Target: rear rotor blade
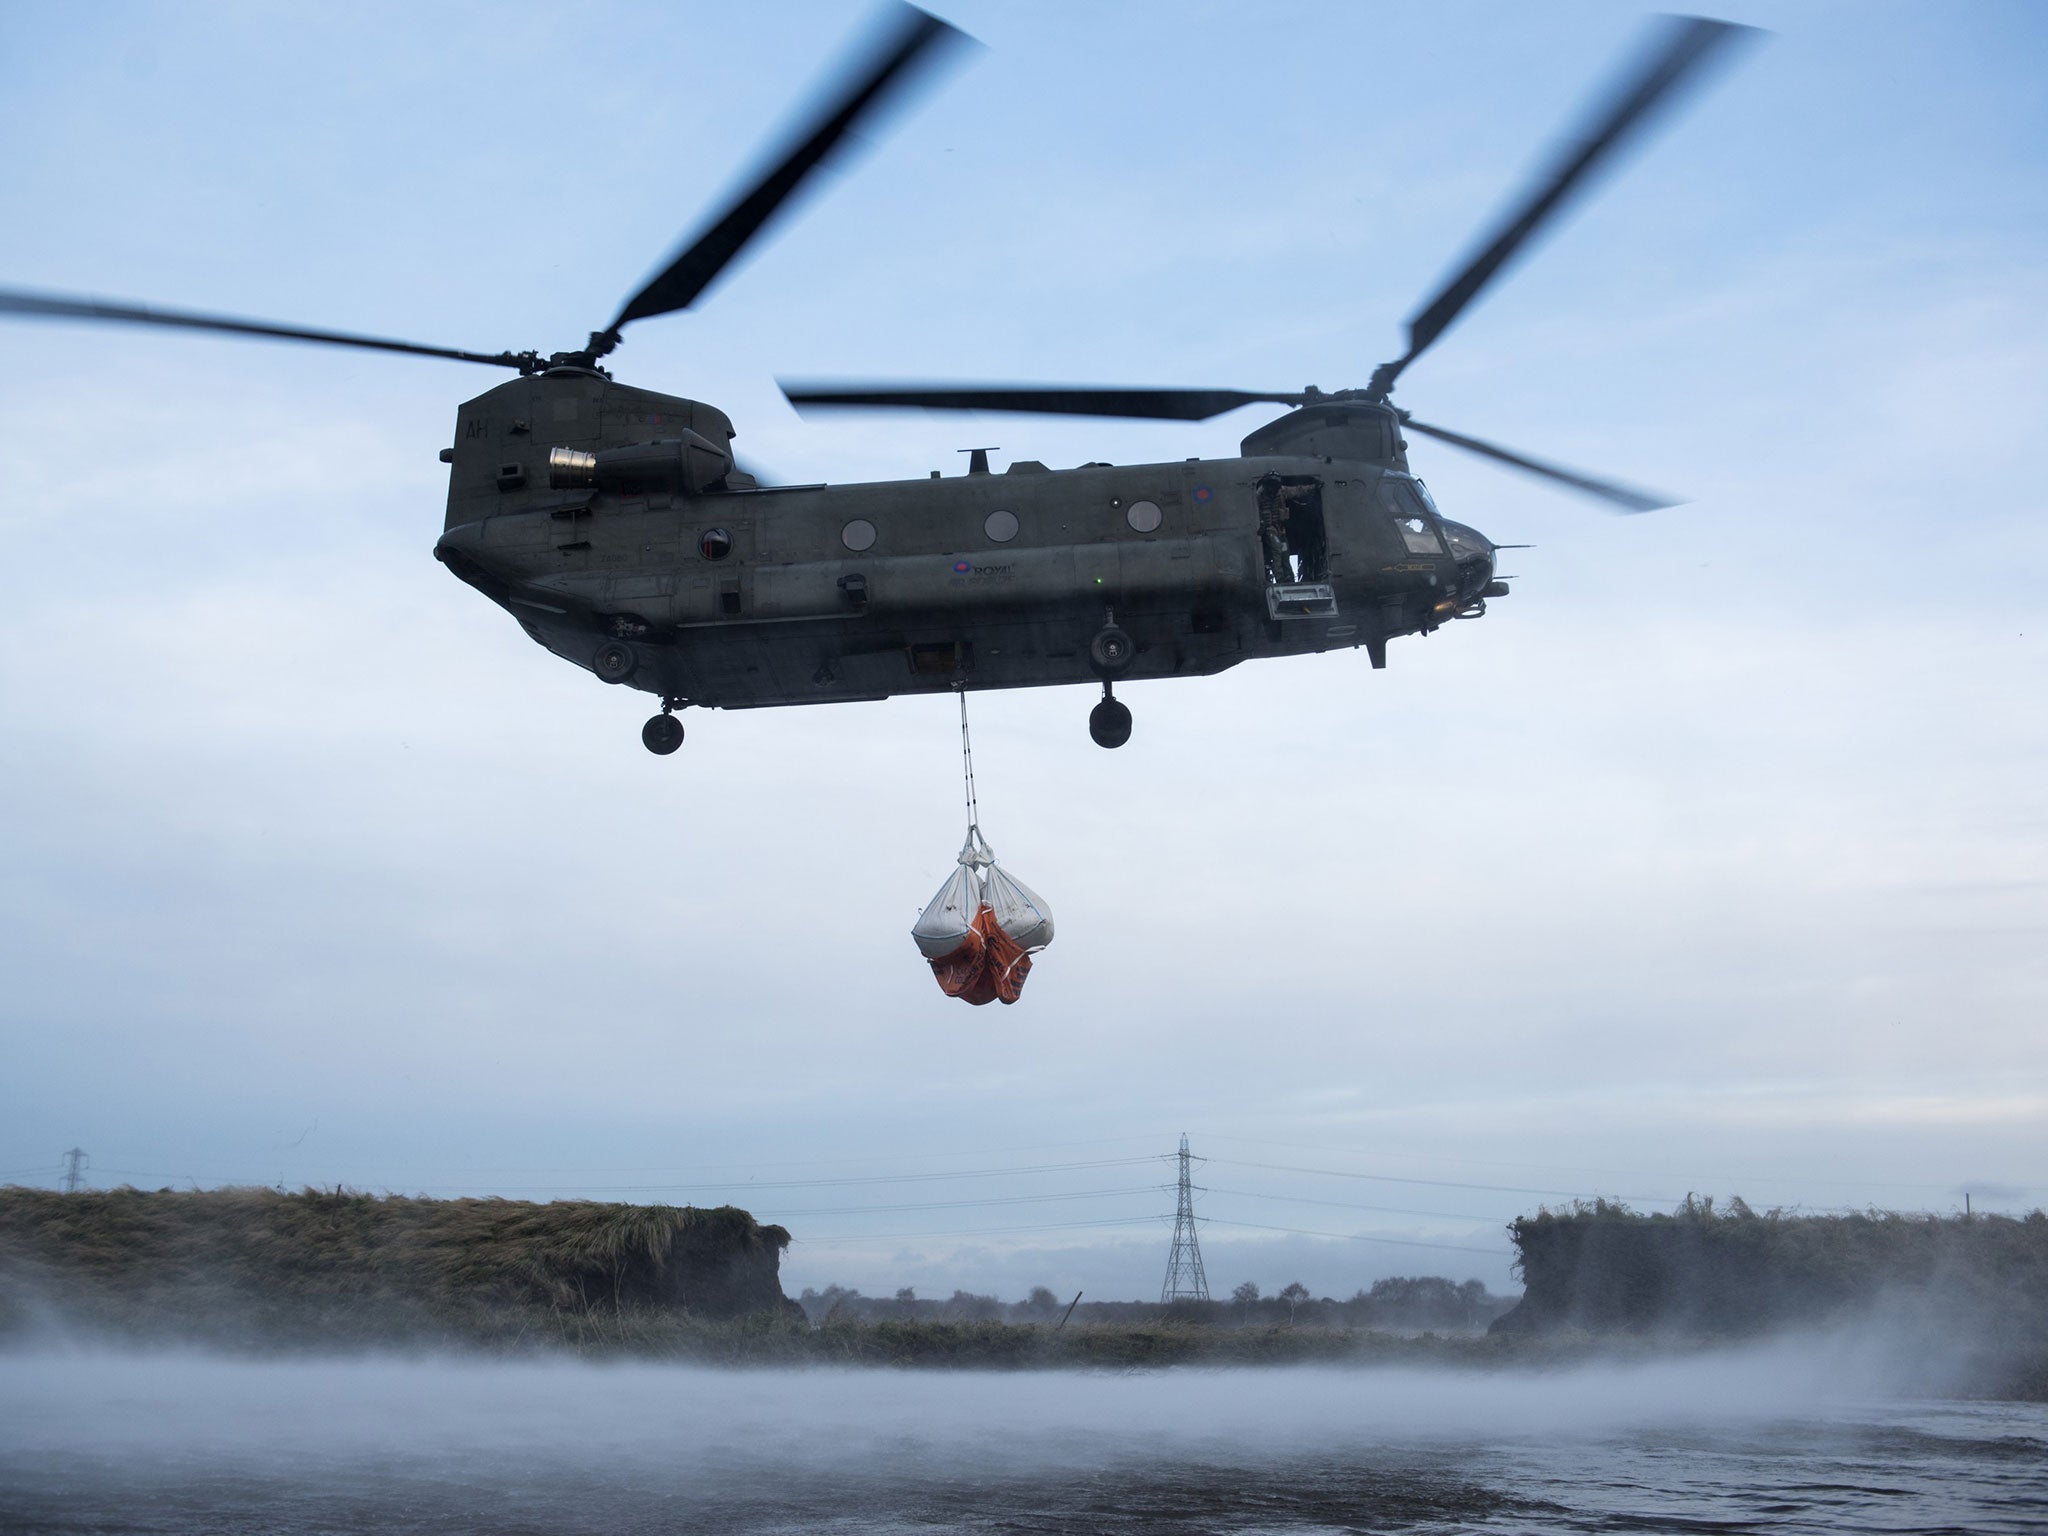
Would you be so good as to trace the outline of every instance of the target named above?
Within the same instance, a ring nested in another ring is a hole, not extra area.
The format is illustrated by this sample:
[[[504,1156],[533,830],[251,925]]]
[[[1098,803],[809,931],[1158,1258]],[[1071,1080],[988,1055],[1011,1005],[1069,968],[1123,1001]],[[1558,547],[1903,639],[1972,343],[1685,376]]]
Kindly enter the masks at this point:
[[[851,67],[843,84],[819,107],[806,134],[715,222],[626,303],[605,334],[612,339],[629,322],[688,308],[788,201],[840,142],[921,66],[930,64],[950,45],[966,40],[965,35],[945,22],[905,3],[895,8],[895,21],[871,57]]]
[[[1644,492],[1525,456],[1480,440],[1404,417],[1403,427],[1429,436],[1556,482],[1587,495],[1606,501],[1625,512],[1642,513],[1682,504],[1677,499]]]
[[[867,406],[990,411],[1200,421],[1255,402],[1301,405],[1305,395],[1221,390],[1122,388],[1016,385],[974,386],[920,385],[878,387],[857,385],[786,382],[781,385],[786,397],[797,406],[859,407]]]
[[[1754,28],[1697,17],[1669,17],[1644,62],[1610,89],[1582,137],[1568,146],[1558,163],[1533,185],[1485,246],[1409,321],[1409,348],[1403,357],[1376,370],[1371,386],[1382,398],[1404,367],[1430,346],[1591,175],[1659,109],[1675,103],[1685,88],[1702,83],[1709,61],[1726,56],[1731,42],[1756,35]]]
[[[503,352],[489,355],[389,339],[284,325],[252,320],[11,289],[0,289],[0,313],[28,317],[80,319],[114,323],[153,325],[342,346],[519,368],[530,365],[532,357]]]

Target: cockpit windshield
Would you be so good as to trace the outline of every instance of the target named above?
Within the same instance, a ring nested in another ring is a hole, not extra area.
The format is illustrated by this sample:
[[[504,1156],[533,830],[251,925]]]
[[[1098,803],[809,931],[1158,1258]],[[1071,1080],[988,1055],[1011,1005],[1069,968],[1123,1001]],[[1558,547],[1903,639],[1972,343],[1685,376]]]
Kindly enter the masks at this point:
[[[1494,548],[1491,542],[1475,530],[1448,520],[1441,520],[1441,527],[1454,555],[1461,560],[1491,556]]]
[[[1414,554],[1437,555],[1446,552],[1436,530],[1435,509],[1418,481],[1389,474],[1382,478],[1380,492],[1383,504],[1392,513],[1407,550]]]

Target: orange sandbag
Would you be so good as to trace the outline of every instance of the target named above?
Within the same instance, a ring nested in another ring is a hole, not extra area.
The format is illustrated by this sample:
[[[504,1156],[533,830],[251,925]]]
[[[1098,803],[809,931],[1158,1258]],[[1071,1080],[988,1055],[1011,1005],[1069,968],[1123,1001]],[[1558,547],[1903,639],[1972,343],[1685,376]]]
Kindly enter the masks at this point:
[[[942,991],[950,997],[961,997],[977,985],[984,967],[985,941],[978,925],[970,924],[963,942],[945,955],[927,960]]]
[[[947,955],[928,961],[943,992],[978,1007],[997,1000],[1007,1005],[1017,1002],[1032,965],[1030,955],[998,925],[993,909],[984,904],[977,912],[968,940]]]
[[[984,906],[977,922],[985,925],[986,950],[985,969],[994,983],[998,999],[1006,1005],[1017,1002],[1032,967],[1032,956],[997,922],[993,909]]]

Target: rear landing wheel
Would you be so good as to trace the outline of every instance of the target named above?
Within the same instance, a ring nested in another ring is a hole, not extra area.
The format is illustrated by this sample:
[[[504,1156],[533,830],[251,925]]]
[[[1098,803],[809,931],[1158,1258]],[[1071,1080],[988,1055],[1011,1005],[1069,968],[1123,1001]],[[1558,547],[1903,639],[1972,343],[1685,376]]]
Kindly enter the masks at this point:
[[[1092,710],[1089,717],[1089,730],[1092,740],[1099,746],[1109,750],[1120,747],[1129,740],[1132,729],[1132,716],[1128,707],[1116,700],[1105,683],[1104,696]]]
[[[641,735],[644,744],[649,751],[659,755],[667,755],[676,751],[684,742],[685,732],[683,724],[671,714],[663,713],[650,718],[643,727]]]

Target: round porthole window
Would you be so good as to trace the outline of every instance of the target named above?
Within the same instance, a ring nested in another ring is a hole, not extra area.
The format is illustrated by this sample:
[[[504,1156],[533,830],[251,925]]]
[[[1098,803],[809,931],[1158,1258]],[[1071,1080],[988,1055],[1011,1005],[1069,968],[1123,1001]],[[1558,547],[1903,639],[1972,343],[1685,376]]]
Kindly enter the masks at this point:
[[[855,519],[847,523],[842,530],[842,543],[848,549],[855,552],[864,552],[876,543],[877,531],[872,523],[864,519]]]
[[[1019,522],[1015,514],[1006,510],[998,510],[989,514],[984,524],[986,536],[993,542],[1004,543],[1014,538],[1019,530]]]
[[[1161,525],[1163,515],[1159,506],[1150,500],[1141,500],[1132,504],[1126,514],[1128,524],[1134,530],[1141,533],[1155,532]]]
[[[722,560],[730,554],[733,547],[733,540],[729,531],[723,528],[715,528],[702,533],[699,542],[700,555],[707,560]]]

